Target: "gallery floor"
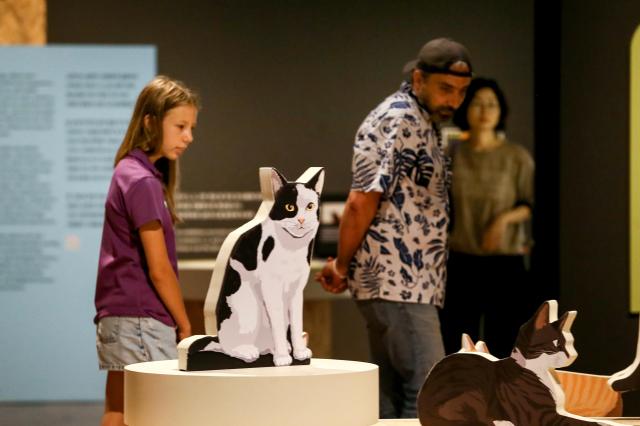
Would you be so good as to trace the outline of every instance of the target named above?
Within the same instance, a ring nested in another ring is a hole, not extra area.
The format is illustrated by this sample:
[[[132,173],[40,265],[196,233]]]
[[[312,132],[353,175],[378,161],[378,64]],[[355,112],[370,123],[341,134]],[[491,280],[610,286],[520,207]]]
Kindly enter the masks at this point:
[[[99,425],[103,409],[103,401],[98,402],[28,403],[0,403],[0,424],[8,426],[80,426]]]
[[[86,426],[99,425],[104,403],[100,402],[89,402],[75,403],[71,402],[59,403],[0,403],[0,424],[8,426]],[[415,420],[384,420],[379,426],[419,426],[419,422]],[[633,425],[640,425],[640,418],[628,418],[617,422]]]

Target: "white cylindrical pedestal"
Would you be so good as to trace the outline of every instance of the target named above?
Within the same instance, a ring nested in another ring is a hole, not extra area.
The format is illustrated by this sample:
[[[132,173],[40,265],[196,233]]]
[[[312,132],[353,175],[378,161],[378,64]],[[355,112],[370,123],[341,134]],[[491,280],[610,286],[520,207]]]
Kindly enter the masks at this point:
[[[315,426],[372,426],[378,422],[378,366],[368,363],[326,359],[312,359],[309,366],[254,368],[227,370],[186,372],[179,370],[177,360],[149,362],[130,365],[125,368],[125,422],[130,426],[190,426],[213,425],[236,426]]]

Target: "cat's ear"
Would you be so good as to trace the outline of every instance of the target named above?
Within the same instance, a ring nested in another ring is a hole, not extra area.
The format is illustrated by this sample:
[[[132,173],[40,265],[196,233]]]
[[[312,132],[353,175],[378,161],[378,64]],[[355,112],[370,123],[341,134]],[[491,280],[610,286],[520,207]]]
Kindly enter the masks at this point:
[[[464,333],[462,334],[461,343],[461,351],[464,352],[474,352],[476,351],[475,346],[471,338],[468,334]]]
[[[480,340],[476,343],[475,348],[478,352],[479,352],[487,354],[490,354],[490,352],[487,345],[484,341]]]
[[[304,183],[305,187],[315,191],[316,193],[320,194],[323,188],[324,182],[324,169],[320,167],[310,167],[298,178],[297,182]]]
[[[563,314],[558,321],[558,330],[568,332],[570,332],[570,329],[577,315],[577,311],[568,311]]]
[[[316,193],[320,194],[322,191],[324,183],[324,173],[325,175],[324,169],[322,169],[312,177],[312,179],[308,182],[306,186],[311,189],[315,190]]]
[[[276,169],[275,168],[271,168],[271,183],[274,196],[275,195],[281,187],[285,185],[287,183],[287,179]]]
[[[542,304],[538,309],[534,317],[534,329],[538,331],[550,323],[550,305],[548,301]]]

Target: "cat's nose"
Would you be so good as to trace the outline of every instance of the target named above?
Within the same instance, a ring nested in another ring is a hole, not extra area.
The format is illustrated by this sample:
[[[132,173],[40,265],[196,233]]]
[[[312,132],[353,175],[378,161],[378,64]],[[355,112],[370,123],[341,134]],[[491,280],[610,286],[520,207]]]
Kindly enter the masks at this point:
[[[305,220],[304,217],[298,217],[298,219],[297,219],[300,224],[303,224]]]

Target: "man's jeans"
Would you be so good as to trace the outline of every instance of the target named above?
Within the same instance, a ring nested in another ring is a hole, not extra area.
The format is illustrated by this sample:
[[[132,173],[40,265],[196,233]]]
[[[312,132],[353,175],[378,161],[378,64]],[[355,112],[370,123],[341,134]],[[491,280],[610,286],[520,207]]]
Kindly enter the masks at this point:
[[[406,303],[372,299],[372,300],[355,301],[367,324],[369,343],[372,361],[379,366],[379,376],[380,418],[417,418],[417,396],[427,374],[435,363],[442,359],[445,355],[437,310],[435,306],[427,304]]]

